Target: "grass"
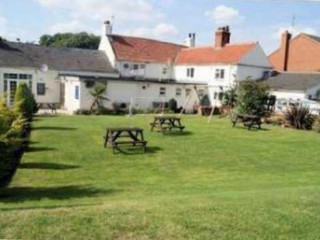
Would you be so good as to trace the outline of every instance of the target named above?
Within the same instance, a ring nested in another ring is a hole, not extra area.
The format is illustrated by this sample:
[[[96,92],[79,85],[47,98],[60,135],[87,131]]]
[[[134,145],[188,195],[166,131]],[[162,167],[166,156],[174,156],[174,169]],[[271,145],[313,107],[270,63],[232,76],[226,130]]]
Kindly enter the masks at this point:
[[[214,118],[209,125],[207,119],[194,116],[183,116],[183,122],[187,127],[187,134],[166,136],[148,131],[148,123],[152,120],[152,116],[120,117],[86,116],[61,116],[57,117],[42,117],[35,119],[30,148],[24,156],[20,167],[10,187],[1,191],[0,206],[0,239],[185,239],[320,239],[320,135],[315,133],[285,129],[265,125],[263,131],[248,131],[240,127],[233,130],[229,120]],[[149,143],[148,153],[136,152],[129,154],[113,154],[110,149],[104,150],[102,136],[105,132],[106,126],[126,126],[127,124],[145,128],[145,136]]]

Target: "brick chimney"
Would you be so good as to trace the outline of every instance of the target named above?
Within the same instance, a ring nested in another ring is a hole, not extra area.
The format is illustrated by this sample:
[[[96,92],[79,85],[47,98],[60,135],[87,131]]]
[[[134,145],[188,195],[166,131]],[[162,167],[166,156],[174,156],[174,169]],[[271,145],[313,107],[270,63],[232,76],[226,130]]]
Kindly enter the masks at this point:
[[[216,31],[215,38],[215,47],[217,48],[221,48],[225,46],[225,45],[230,43],[230,38],[231,34],[229,30],[229,26],[225,26],[227,27],[221,27]]]
[[[290,42],[292,35],[287,31],[286,31],[282,34],[281,41],[281,47],[280,47],[282,55],[282,62],[281,69],[279,70],[286,71],[287,71],[288,67],[288,63],[289,53]]]

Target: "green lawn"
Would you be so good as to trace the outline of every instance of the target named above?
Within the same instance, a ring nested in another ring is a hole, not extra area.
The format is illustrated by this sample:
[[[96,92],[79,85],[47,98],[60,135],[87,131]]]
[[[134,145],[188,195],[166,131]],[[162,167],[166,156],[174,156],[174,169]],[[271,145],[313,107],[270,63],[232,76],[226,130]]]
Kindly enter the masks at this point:
[[[207,119],[194,116],[183,116],[183,122],[189,131],[182,135],[172,135],[166,136],[150,132],[148,123],[152,120],[152,116],[136,116],[132,118],[104,116],[87,117],[83,116],[63,116],[59,117],[42,117],[34,120],[30,149],[23,157],[21,166],[9,188],[1,191],[0,206],[0,239],[176,239],[320,239],[320,135],[314,132],[299,131],[264,125],[264,131],[248,131],[240,127],[232,129],[230,120],[215,118],[208,124]],[[143,127],[150,147],[147,154],[140,152],[128,154],[113,154],[110,149],[104,150],[102,136],[105,132],[106,126],[120,126],[133,125]]]

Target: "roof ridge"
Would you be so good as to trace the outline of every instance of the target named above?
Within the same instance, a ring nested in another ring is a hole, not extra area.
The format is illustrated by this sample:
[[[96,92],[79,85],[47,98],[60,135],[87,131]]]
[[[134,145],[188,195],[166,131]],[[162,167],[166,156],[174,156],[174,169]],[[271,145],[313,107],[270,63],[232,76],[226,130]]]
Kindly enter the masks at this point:
[[[203,46],[199,46],[188,48],[182,49],[181,51],[195,50],[200,49],[210,48],[215,49],[224,49],[222,48],[217,48],[213,45],[201,45]],[[259,42],[255,42],[251,41],[253,42],[233,43],[225,45],[225,47],[232,46],[237,46],[250,45],[254,45],[258,43]]]
[[[187,48],[187,46],[182,44],[170,42],[169,41],[159,40],[151,38],[135,36],[131,36],[118,34],[110,34],[109,36],[121,37],[130,38],[145,40],[157,42],[161,43],[174,45],[182,47]]]
[[[86,51],[102,51],[98,49],[88,49],[72,47],[60,47],[48,46],[44,46],[39,44],[26,42],[22,42],[6,41],[2,41],[9,44],[20,45],[27,45],[35,47],[51,49],[62,50],[69,50]]]

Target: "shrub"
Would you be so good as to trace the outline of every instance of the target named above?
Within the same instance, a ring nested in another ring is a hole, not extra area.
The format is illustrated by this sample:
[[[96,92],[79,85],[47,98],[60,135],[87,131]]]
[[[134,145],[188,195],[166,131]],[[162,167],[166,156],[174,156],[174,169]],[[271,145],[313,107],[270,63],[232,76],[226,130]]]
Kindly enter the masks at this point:
[[[239,113],[248,114],[252,114],[262,116],[264,116],[265,112],[265,99],[268,98],[268,93],[269,87],[263,83],[258,82],[250,80],[247,80],[240,83],[238,93],[238,111]]]
[[[15,107],[16,111],[24,117],[28,119],[32,119],[33,113],[34,113],[36,109],[36,105],[34,97],[31,91],[27,85],[26,83],[20,83],[17,88],[15,95],[15,100],[14,98],[15,103]]]
[[[314,115],[313,117],[309,109],[309,108],[304,107],[300,107],[292,106],[286,110],[284,114],[286,122],[292,127],[296,129],[311,130],[314,122],[315,120]]]
[[[0,137],[0,187],[4,187],[8,185],[11,181],[13,177],[20,162],[21,157],[23,152],[22,142],[20,139],[12,138],[6,138],[3,136],[4,137]]]
[[[284,116],[282,115],[274,115],[270,116],[266,118],[265,119],[265,123],[268,124],[277,125],[279,126],[284,124],[285,122]]]

